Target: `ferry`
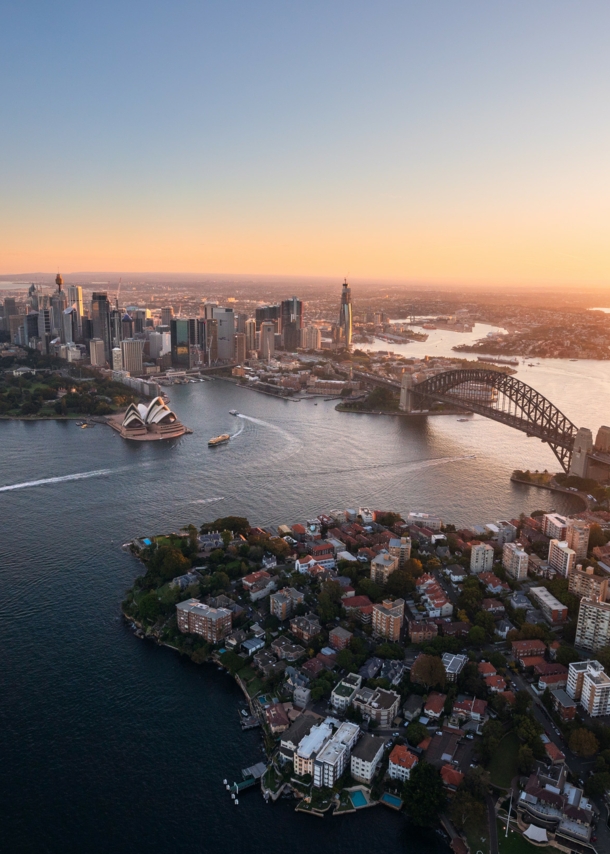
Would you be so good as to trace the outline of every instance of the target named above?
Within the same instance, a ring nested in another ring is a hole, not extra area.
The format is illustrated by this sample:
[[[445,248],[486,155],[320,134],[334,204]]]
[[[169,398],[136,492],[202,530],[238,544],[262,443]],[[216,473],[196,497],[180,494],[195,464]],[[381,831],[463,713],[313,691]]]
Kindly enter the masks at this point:
[[[228,442],[231,438],[229,434],[222,434],[218,436],[213,438],[208,441],[208,446],[214,446]]]
[[[229,409],[229,414],[233,415],[234,416],[238,416],[239,414],[240,413],[236,410],[234,409],[230,410]]]

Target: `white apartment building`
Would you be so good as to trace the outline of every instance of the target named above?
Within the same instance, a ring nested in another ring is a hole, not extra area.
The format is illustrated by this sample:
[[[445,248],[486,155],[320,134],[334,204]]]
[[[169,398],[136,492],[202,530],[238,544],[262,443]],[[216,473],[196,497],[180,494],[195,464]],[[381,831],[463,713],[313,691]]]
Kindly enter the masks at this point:
[[[605,672],[601,664],[595,660],[572,662],[569,666],[566,691],[571,698],[578,701],[583,708],[592,716],[610,715],[610,678]]]
[[[567,521],[566,517],[554,513],[552,514],[544,514],[542,521],[542,533],[552,539],[565,540],[567,528]]]
[[[351,755],[350,772],[352,777],[360,782],[367,784],[371,782],[383,757],[385,743],[385,739],[368,734],[364,734],[354,748]]]
[[[575,563],[575,554],[574,550],[570,548],[565,540],[551,539],[549,544],[548,561],[549,566],[553,569],[560,575],[567,578]]]
[[[470,571],[476,574],[483,572],[491,571],[493,567],[494,555],[494,550],[492,546],[487,543],[478,543],[471,546]]]
[[[414,525],[427,528],[433,531],[440,531],[442,526],[442,520],[438,517],[426,513],[416,512],[409,512],[407,519],[408,524]]]
[[[609,580],[607,576],[603,577],[595,575],[593,566],[583,569],[582,565],[577,564],[575,568],[570,572],[568,582],[568,591],[578,596],[602,601],[606,601],[608,597],[608,588]]]
[[[388,772],[390,778],[400,780],[403,782],[409,780],[411,771],[418,763],[418,759],[416,755],[410,752],[405,745],[396,745],[390,754]]]
[[[362,684],[362,677],[358,674],[354,673],[350,673],[335,686],[331,694],[331,704],[333,708],[340,712],[344,712],[349,706],[355,694]]]
[[[339,727],[334,735],[315,756],[313,764],[313,786],[320,788],[332,788],[343,773],[349,760],[352,749],[361,733],[358,724],[350,722],[344,722]]]
[[[521,582],[527,578],[529,557],[527,553],[513,542],[504,543],[503,550],[502,565],[508,574],[514,579]]]
[[[604,716],[610,714],[610,678],[605,672],[603,668],[595,668],[590,666],[584,674],[580,704],[588,713],[591,717]]]
[[[570,548],[575,551],[576,560],[582,560],[587,557],[589,541],[590,525],[583,520],[575,519],[567,519],[567,528],[565,538]]]
[[[602,602],[591,599],[583,598],[580,603],[575,640],[575,645],[594,652],[610,644],[610,603]]]
[[[303,776],[307,774],[313,775],[314,758],[323,748],[326,743],[332,736],[332,726],[326,721],[313,727],[310,731],[300,742],[294,756],[294,770],[296,775]]]

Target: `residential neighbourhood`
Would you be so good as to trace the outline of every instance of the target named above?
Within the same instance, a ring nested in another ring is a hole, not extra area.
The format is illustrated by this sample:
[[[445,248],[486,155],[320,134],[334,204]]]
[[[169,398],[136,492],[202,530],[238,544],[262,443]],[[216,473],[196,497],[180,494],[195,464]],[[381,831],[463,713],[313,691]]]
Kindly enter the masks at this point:
[[[551,514],[497,521],[458,530],[434,516],[414,511],[405,520],[398,514],[361,508],[327,512],[314,519],[275,528],[256,528],[233,516],[196,531],[186,529],[166,540],[190,555],[189,570],[145,594],[159,603],[156,619],[141,619],[142,598],[128,599],[124,612],[147,631],[199,660],[212,660],[235,676],[247,699],[247,725],[263,729],[267,759],[261,786],[266,799],[292,793],[301,812],[343,814],[379,803],[394,809],[414,810],[411,781],[425,779],[440,822],[461,851],[479,831],[492,853],[495,824],[505,822],[528,842],[593,854],[606,850],[595,841],[610,838],[605,822],[610,786],[610,607],[607,601],[610,567],[592,553],[606,537],[602,526],[590,516],[574,520]],[[149,568],[167,542],[133,545]]]

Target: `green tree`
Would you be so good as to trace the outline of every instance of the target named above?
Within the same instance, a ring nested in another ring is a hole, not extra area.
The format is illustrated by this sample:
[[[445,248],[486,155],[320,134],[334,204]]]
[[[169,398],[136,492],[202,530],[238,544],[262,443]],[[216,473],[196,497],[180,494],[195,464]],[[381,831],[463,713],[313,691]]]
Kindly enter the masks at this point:
[[[354,654],[350,649],[346,648],[339,651],[336,658],[337,664],[341,669],[351,670],[354,665]]]
[[[500,721],[490,719],[484,725],[482,729],[482,738],[480,750],[480,755],[483,762],[488,763],[496,750],[504,734],[504,727]]]
[[[418,721],[413,721],[407,726],[405,734],[410,745],[416,747],[428,737],[428,731],[426,727]]]
[[[482,824],[485,814],[485,807],[484,803],[474,797],[470,793],[460,786],[457,791],[451,803],[450,810],[450,816],[453,822],[459,829],[463,829],[467,824],[474,824],[478,825]]]
[[[385,594],[389,596],[393,596],[397,598],[405,598],[413,591],[415,586],[412,578],[409,573],[403,570],[397,570],[391,573],[385,586]]]
[[[518,756],[518,767],[521,774],[528,775],[531,773],[534,767],[534,754],[532,749],[528,744],[524,744],[519,747]]]
[[[446,797],[440,773],[436,768],[424,760],[418,763],[412,770],[410,774],[410,779],[406,782],[403,790],[405,806],[410,819],[415,825],[423,827],[431,827],[437,825],[439,816],[446,804]]]
[[[139,612],[141,617],[147,620],[154,621],[159,617],[161,606],[156,593],[151,592],[141,597],[139,604]]]
[[[594,548],[603,546],[607,543],[608,539],[602,528],[597,524],[595,523],[591,525],[589,533],[589,551]]]
[[[473,645],[478,647],[482,646],[485,642],[486,638],[486,634],[485,629],[480,626],[473,626],[468,633],[468,639],[469,643]]]
[[[580,656],[573,647],[563,644],[562,644],[557,651],[556,656],[556,661],[561,664],[567,667],[572,663],[580,660]]]
[[[585,728],[580,728],[573,731],[569,739],[569,748],[577,755],[584,757],[589,757],[595,755],[599,748],[599,742],[595,735],[589,730]]]
[[[441,659],[433,656],[422,654],[417,658],[412,667],[410,677],[412,682],[423,685],[427,689],[437,686],[443,689],[446,679],[446,674],[444,666]]]

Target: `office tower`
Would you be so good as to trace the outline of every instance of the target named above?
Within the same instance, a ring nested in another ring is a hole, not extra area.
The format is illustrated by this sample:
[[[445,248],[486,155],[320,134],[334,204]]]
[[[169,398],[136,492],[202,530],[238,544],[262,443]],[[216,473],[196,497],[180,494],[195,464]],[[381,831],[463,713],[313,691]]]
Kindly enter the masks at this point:
[[[92,334],[94,339],[98,339],[103,342],[105,353],[105,361],[110,361],[110,355],[112,347],[110,317],[110,305],[107,293],[101,292],[95,292],[92,294],[91,313]]]
[[[79,327],[77,310],[71,306],[64,310],[62,317],[61,342],[66,344],[73,343],[79,338]]]
[[[203,317],[199,317],[195,319],[196,331],[196,343],[198,348],[204,351],[206,351],[207,338],[206,333],[206,322]]]
[[[514,579],[518,581],[524,581],[527,577],[529,559],[527,553],[513,542],[503,544],[503,553],[502,564],[507,573]]]
[[[52,294],[50,301],[51,306],[52,328],[53,335],[62,335],[63,317],[63,313],[67,306],[67,298],[65,293],[63,290],[59,290]]]
[[[548,561],[549,566],[562,576],[567,578],[571,570],[575,564],[575,552],[568,546],[567,542],[555,539],[551,539],[549,544]]]
[[[84,315],[84,308],[82,286],[68,286],[67,293],[69,306],[75,308],[77,315],[78,336],[82,335],[82,319]]]
[[[566,517],[554,513],[552,514],[544,514],[542,520],[542,533],[550,538],[562,541],[566,539],[567,521]]]
[[[595,601],[597,600],[582,598],[580,604],[576,629],[575,646],[596,652],[610,643],[610,603]]]
[[[275,327],[273,321],[269,320],[270,321],[262,321],[260,329],[260,355],[262,359],[270,359],[275,353]]]
[[[245,334],[246,329],[245,326],[249,316],[243,313],[236,314],[236,332]]]
[[[174,315],[173,307],[169,306],[171,307],[166,307],[161,309],[161,325],[169,327],[171,326],[171,320],[173,319]]]
[[[234,361],[238,364],[243,364],[246,358],[246,337],[245,333],[236,332],[234,338],[235,346]]]
[[[123,369],[133,376],[137,376],[143,374],[143,347],[144,341],[132,338],[123,340],[120,347],[121,351],[122,363]]]
[[[24,342],[27,346],[31,340],[39,337],[38,332],[38,312],[33,312],[23,316],[24,326]]]
[[[190,330],[189,322],[188,318],[172,318],[170,326],[171,328],[171,342],[172,364],[176,367],[188,368],[190,365],[190,340],[189,336]]]
[[[123,371],[122,352],[120,347],[115,347],[112,351],[112,367],[113,371]]]
[[[213,317],[218,323],[217,339],[218,341],[218,359],[224,361],[232,361],[234,353],[234,337],[235,333],[234,318],[234,313],[232,308],[218,307],[214,309]]]
[[[214,319],[214,310],[218,307],[217,303],[211,301],[207,301],[203,306],[204,312],[204,317],[206,320],[210,320]]]
[[[159,358],[166,353],[171,352],[171,334],[168,332],[152,332],[149,337],[149,350],[151,358],[155,359]]]
[[[8,331],[8,319],[10,316],[14,316],[18,314],[16,299],[8,297],[4,299],[4,312],[5,330]]]
[[[92,338],[89,343],[90,345],[90,362],[93,367],[97,366],[102,367],[106,365],[105,347],[103,339],[98,338]]]
[[[255,319],[248,319],[245,323],[245,327],[244,331],[246,336],[246,349],[248,356],[253,351],[257,349],[256,344],[256,323]]]
[[[352,310],[351,289],[345,279],[342,289],[341,298],[341,304],[339,324],[341,332],[341,338],[345,346],[349,348],[352,342]]]
[[[472,544],[471,551],[470,566],[471,572],[478,574],[482,572],[492,571],[494,558],[494,551],[493,547],[486,543],[480,543]]]
[[[583,570],[583,566],[579,564],[570,571],[568,579],[568,592],[580,597],[594,599],[601,601],[606,601],[607,597],[609,580],[607,576],[601,577],[594,574],[594,568],[591,566]]]
[[[274,332],[281,332],[281,328],[280,305],[278,304],[272,305],[260,306],[255,309],[256,330],[259,331],[263,322],[268,321],[274,322]]]
[[[321,330],[314,326],[308,326],[303,330],[302,345],[304,349],[313,350],[318,350],[322,348],[321,339]]]
[[[283,345],[286,350],[290,352],[296,351],[300,344],[300,333],[302,326],[303,306],[302,302],[296,296],[281,302],[280,319],[281,317],[281,328],[283,339]]]
[[[121,338],[120,340],[124,339],[133,338],[134,330],[134,326],[132,317],[126,312],[122,315],[121,320]]]
[[[589,540],[590,525],[583,520],[573,519],[568,519],[565,538],[568,545],[575,553],[575,560],[584,560],[587,556]]]
[[[218,321],[212,318],[208,318],[205,322],[206,350],[207,358],[207,365],[214,365],[218,360]]]

